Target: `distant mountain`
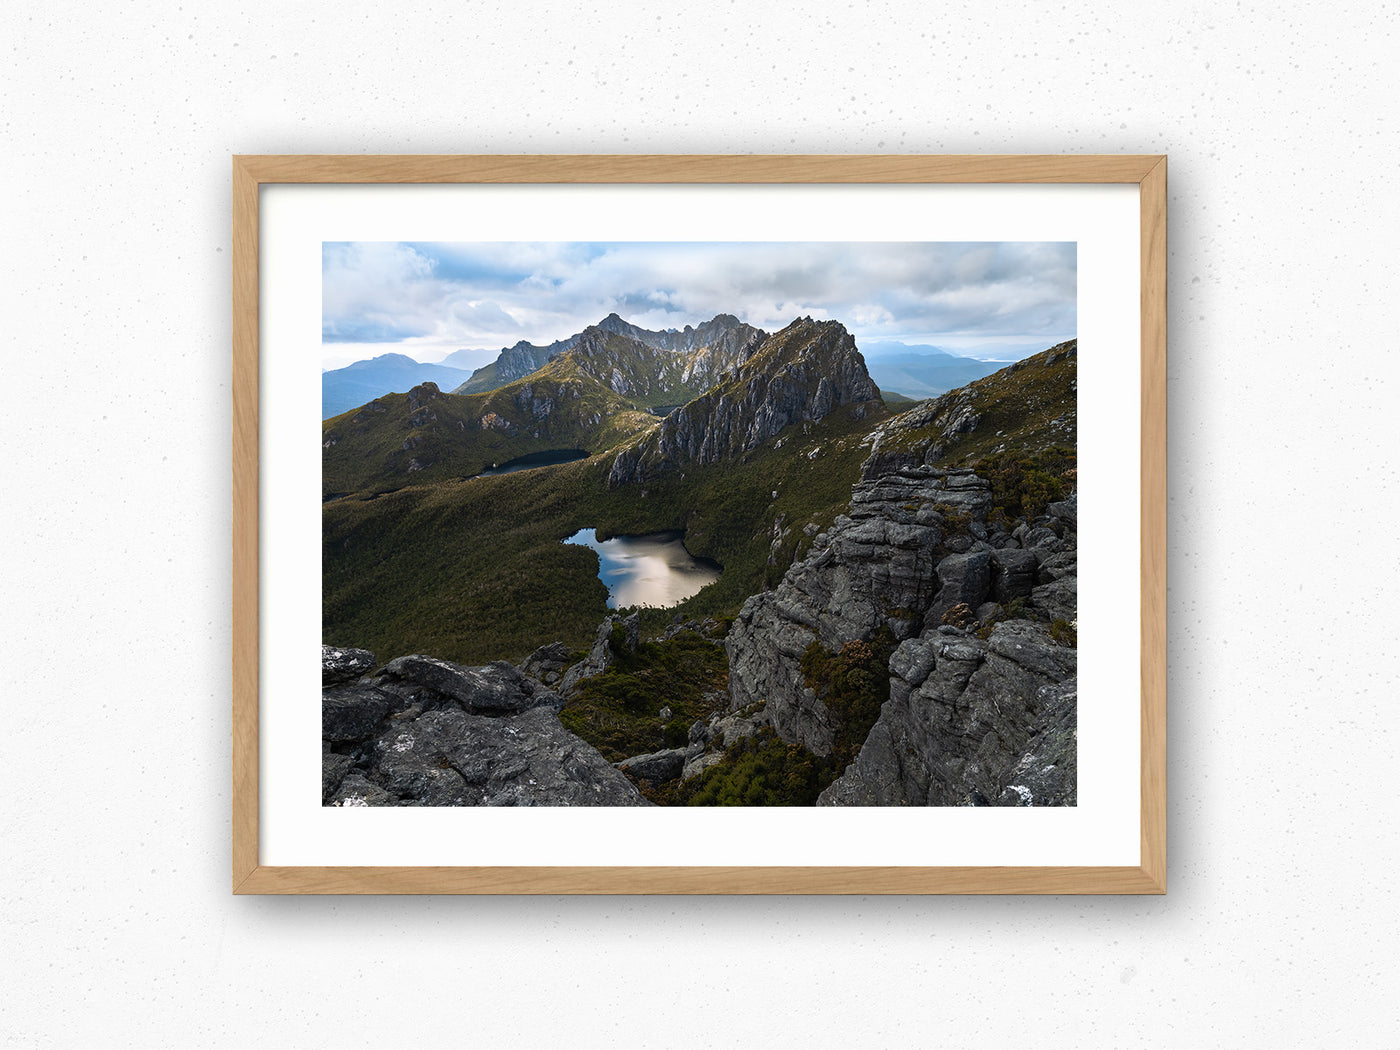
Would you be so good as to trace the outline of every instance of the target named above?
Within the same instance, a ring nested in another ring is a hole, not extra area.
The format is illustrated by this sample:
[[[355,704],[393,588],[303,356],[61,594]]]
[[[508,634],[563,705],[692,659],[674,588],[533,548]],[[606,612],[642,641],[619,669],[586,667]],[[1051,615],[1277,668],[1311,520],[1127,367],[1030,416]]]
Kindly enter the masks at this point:
[[[469,374],[478,367],[477,362],[490,351],[482,349],[460,348],[447,355],[438,364],[448,367],[460,369]]]
[[[460,384],[469,374],[463,370],[436,364],[422,364],[405,355],[390,353],[322,373],[323,419],[331,418],[383,395],[396,391],[405,391],[424,382],[430,382],[448,389]]]
[[[722,314],[695,327],[688,325],[679,330],[654,331],[643,329],[626,321],[614,312],[589,329],[545,346],[540,346],[523,341],[501,351],[496,361],[475,370],[467,381],[451,392],[461,394],[481,393],[498,388],[532,373],[573,348],[592,330],[622,337],[656,350],[684,353],[696,356],[696,366],[689,370],[697,374],[713,373],[725,362],[737,358],[744,347],[763,337],[766,333],[742,322],[732,315]],[[694,385],[688,377],[684,383]]]
[[[884,390],[894,390],[913,399],[923,399],[936,396],[993,373],[1004,367],[1006,362],[982,361],[956,355],[934,346],[896,343],[872,343],[861,347],[872,378]]]

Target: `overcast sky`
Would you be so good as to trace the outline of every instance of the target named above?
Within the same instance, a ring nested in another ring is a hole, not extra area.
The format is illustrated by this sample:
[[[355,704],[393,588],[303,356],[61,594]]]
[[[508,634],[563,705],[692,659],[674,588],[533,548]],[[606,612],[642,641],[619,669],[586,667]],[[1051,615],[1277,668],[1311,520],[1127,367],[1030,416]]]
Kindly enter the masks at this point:
[[[481,348],[480,365],[520,339],[543,345],[571,335],[615,312],[634,324],[653,330],[697,324],[723,311],[771,332],[803,315],[841,320],[861,344],[889,341],[940,346],[969,356],[1012,360],[1076,335],[1076,244],[1067,242],[514,243],[437,243],[355,242],[323,245],[323,368],[334,368],[383,353],[400,352],[427,363],[460,348]]]

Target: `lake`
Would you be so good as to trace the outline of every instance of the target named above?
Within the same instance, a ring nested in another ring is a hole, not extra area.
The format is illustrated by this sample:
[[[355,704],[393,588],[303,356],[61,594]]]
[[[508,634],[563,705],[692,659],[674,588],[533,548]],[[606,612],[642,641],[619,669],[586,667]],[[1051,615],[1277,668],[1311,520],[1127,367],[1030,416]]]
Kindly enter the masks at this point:
[[[581,449],[556,449],[526,455],[512,459],[482,471],[477,476],[496,476],[546,466],[570,462],[588,457],[589,453]]]
[[[594,529],[584,528],[562,542],[586,546],[598,553],[600,562],[599,577],[609,589],[608,608],[620,608],[630,606],[670,607],[693,595],[705,586],[719,579],[721,567],[710,559],[697,559],[686,551],[680,531],[616,537],[605,541],[598,540]]]

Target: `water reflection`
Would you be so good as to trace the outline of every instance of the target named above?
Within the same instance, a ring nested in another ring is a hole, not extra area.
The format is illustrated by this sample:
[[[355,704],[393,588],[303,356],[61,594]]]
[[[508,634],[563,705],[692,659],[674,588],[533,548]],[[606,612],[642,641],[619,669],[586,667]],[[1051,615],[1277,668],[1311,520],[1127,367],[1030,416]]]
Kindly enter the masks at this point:
[[[608,607],[647,606],[663,608],[677,604],[719,578],[720,566],[712,561],[693,557],[685,550],[680,531],[633,536],[621,536],[599,542],[594,529],[586,528],[566,538],[564,542],[587,546],[598,553],[600,562],[599,577],[609,589]]]

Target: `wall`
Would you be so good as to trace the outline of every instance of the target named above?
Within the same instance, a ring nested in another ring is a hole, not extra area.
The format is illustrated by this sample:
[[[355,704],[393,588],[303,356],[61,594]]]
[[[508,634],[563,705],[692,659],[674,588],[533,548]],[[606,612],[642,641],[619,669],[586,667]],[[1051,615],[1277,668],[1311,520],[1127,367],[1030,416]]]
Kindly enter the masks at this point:
[[[3,941],[0,1031],[13,1046],[131,1045],[774,1045],[1396,1045],[1397,804],[1386,777],[1400,722],[1392,637],[1400,481],[1392,455],[1397,384],[1396,14],[1382,5],[927,5],[908,3],[653,5],[292,3],[91,5],[21,2],[3,8],[3,110],[4,530]],[[1166,152],[1171,155],[1170,894],[1160,899],[233,899],[229,893],[229,154],[240,152]]]

